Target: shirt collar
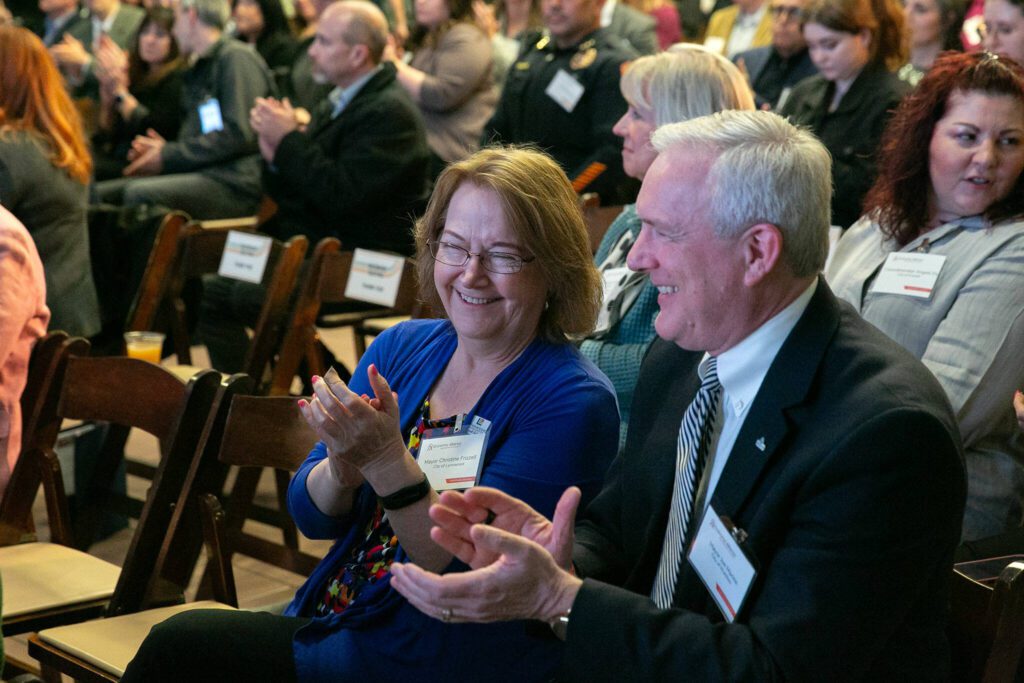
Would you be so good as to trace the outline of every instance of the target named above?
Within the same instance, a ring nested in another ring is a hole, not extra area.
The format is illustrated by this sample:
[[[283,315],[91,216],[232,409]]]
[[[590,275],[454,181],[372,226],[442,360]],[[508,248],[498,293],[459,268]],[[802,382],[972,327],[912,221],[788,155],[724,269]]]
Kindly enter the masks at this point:
[[[600,25],[603,29],[611,24],[616,4],[616,0],[606,0],[602,8],[600,18]]]
[[[104,20],[101,20],[98,16],[93,15],[92,19],[95,33],[109,33],[120,8],[120,3],[116,3],[112,10]]]
[[[338,116],[372,77],[382,69],[382,65],[377,65],[375,68],[362,76],[345,88],[336,87],[329,93],[328,97],[332,107],[332,111],[331,116],[332,120]]]
[[[763,324],[739,343],[717,356],[717,371],[726,399],[731,402],[735,415],[742,415],[754,399],[779,350],[806,309],[818,285],[816,277],[809,287],[785,308]],[[698,370],[702,373],[708,358],[706,355]]]

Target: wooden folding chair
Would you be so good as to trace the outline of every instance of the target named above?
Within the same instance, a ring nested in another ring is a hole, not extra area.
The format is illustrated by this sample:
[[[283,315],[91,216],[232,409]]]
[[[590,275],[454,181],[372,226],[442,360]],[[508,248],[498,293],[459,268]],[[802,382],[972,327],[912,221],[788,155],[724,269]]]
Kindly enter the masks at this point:
[[[241,520],[232,516],[231,505],[225,514],[215,496],[205,495],[203,499],[204,523],[208,552],[214,578],[213,588],[216,601],[203,601],[169,609],[151,610],[40,632],[29,639],[29,653],[44,666],[83,681],[117,681],[154,624],[183,609],[238,606],[230,563],[232,553],[248,551],[267,542],[241,532]],[[299,466],[316,440],[315,434],[307,427],[292,397],[269,397],[235,396],[232,401],[220,448],[220,460],[223,465],[294,470]],[[297,552],[282,546],[275,546],[279,565],[307,575],[319,558]]]
[[[580,196],[580,206],[588,233],[592,253],[596,253],[601,242],[610,225],[622,211],[623,206],[601,206],[599,196],[594,193],[588,193]]]
[[[108,605],[135,605],[148,594],[153,584],[155,550],[168,535],[168,519],[181,483],[181,462],[189,463],[197,451],[204,428],[211,415],[220,378],[212,370],[201,373],[185,384],[159,366],[135,359],[69,357],[67,363],[57,412],[59,417],[108,421],[121,427],[134,426],[153,434],[165,444],[165,451],[122,568],[79,551],[54,543],[25,543],[0,549],[0,569],[7,589],[3,609],[4,633],[9,635],[91,618]],[[106,492],[118,462],[102,461],[97,464],[96,476],[107,481],[92,483],[96,490]],[[60,474],[54,450],[31,448],[21,456],[41,459]],[[119,455],[119,451],[106,449],[103,454]],[[84,515],[80,522],[88,523],[88,516]]]
[[[185,302],[182,296],[188,282],[209,274],[217,273],[230,230],[252,230],[256,220],[251,218],[217,221],[191,222],[181,213],[172,213],[166,217],[157,236],[144,277],[127,325],[127,331],[168,330],[180,365],[188,366],[192,363]],[[278,348],[290,309],[290,299],[296,286],[308,244],[306,237],[297,236],[285,243],[274,240],[262,281],[267,292],[243,366],[243,371],[260,383]]]
[[[32,507],[41,484],[48,483],[44,487],[51,541],[70,546],[71,540],[68,512],[62,495],[62,482],[57,481],[58,475],[46,462],[30,454],[53,448],[61,424],[56,410],[67,359],[70,355],[81,356],[87,354],[90,343],[82,338],[71,338],[64,332],[56,331],[48,334],[34,344],[30,358],[26,386],[21,398],[22,420],[22,436],[21,451],[31,453],[26,457],[19,457],[0,503],[0,546],[35,541],[35,531],[32,515]]]
[[[954,681],[994,683],[1009,683],[1024,680],[1024,589],[1024,555],[980,561],[993,567],[994,577],[977,579],[968,575],[967,567],[981,564],[975,561],[954,566],[952,586],[950,636],[952,650]]]

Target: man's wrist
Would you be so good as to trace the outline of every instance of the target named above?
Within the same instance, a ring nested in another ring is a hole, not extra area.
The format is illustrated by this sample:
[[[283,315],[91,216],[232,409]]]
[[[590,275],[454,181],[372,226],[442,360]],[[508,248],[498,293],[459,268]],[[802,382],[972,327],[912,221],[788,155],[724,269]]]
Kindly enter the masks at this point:
[[[572,573],[563,573],[562,587],[558,592],[558,597],[553,605],[553,615],[546,620],[554,635],[560,640],[565,641],[567,637],[569,621],[573,605],[583,582]]]

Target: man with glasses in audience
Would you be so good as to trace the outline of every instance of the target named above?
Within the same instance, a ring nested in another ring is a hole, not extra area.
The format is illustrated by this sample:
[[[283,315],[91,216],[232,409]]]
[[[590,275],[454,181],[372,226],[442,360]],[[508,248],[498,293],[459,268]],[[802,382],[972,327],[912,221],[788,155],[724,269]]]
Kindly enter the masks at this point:
[[[806,43],[803,37],[804,10],[808,0],[772,0],[770,10],[772,18],[772,45],[751,49],[736,55],[734,61],[746,71],[759,108],[779,110],[795,84],[801,80],[817,73],[817,69],[810,58]]]

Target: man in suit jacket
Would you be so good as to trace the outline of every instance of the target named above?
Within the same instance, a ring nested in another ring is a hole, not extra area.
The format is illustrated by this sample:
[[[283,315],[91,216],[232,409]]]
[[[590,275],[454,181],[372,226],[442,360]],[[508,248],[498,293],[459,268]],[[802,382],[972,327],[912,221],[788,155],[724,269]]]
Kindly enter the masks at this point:
[[[710,17],[703,45],[730,58],[750,48],[769,45],[771,41],[771,30],[772,22],[767,0],[739,0],[734,4],[716,11]]]
[[[89,15],[87,11],[79,7],[77,0],[40,0],[38,6],[43,15],[42,21],[33,24],[32,29],[42,38],[44,45],[48,48],[62,41],[65,34],[72,30],[81,30],[79,25],[88,21]]]
[[[440,526],[431,535],[478,571],[437,577],[408,564],[393,568],[392,585],[423,611],[449,621],[487,621],[524,616],[545,621],[567,641],[560,681],[750,680],[940,680],[950,675],[944,624],[948,584],[965,496],[965,478],[955,419],[939,385],[923,366],[836,300],[818,274],[826,257],[830,159],[820,142],[770,112],[725,112],[658,130],[652,141],[660,153],[645,178],[637,206],[645,226],[628,259],[631,268],[647,271],[659,291],[658,336],[641,373],[628,441],[598,497],[572,529],[578,490],[565,493],[551,524],[516,500],[487,489],[445,494],[430,515]],[[670,513],[691,453],[678,451],[681,416],[716,364],[722,392],[705,438],[708,463],[689,491],[695,518],[678,536],[666,539]],[[660,608],[649,598],[665,560],[678,571]],[[727,569],[716,578],[715,563],[700,562],[697,550],[714,542]],[[744,600],[712,599],[728,581],[749,589]],[[716,538],[710,528],[736,529]]]
[[[655,27],[656,23],[654,18],[617,0],[605,0],[601,13],[601,26],[607,33],[618,37],[629,43],[632,48],[640,55],[654,54],[660,51]]]
[[[71,85],[76,87],[78,96],[98,98],[98,85],[93,72],[93,55],[98,48],[101,40],[105,37],[122,49],[127,50],[145,15],[145,11],[139,7],[123,4],[118,0],[86,0],[88,11],[87,17],[69,26],[59,42],[51,43],[50,52]]]
[[[313,243],[329,235],[341,239],[344,249],[365,248],[412,254],[412,217],[422,212],[429,194],[429,150],[420,112],[396,81],[394,66],[380,63],[388,32],[386,17],[374,4],[355,0],[343,0],[328,6],[319,21],[316,38],[309,51],[315,79],[336,86],[317,109],[307,127],[302,130],[294,108],[287,100],[259,99],[249,115],[264,159],[263,186],[267,195],[277,203],[277,213],[260,229],[283,240],[302,233]],[[213,366],[229,373],[240,368],[246,350],[244,326],[253,324],[252,313],[257,312],[264,293],[260,286],[224,278],[206,282],[198,335],[206,341]]]
[[[772,41],[770,46],[759,47],[739,53],[734,57],[734,61],[745,69],[759,108],[767,107],[774,110],[781,108],[793,87],[802,80],[817,73],[817,69],[812,62],[802,33],[804,10],[808,0],[772,0],[770,10],[772,18]]]

